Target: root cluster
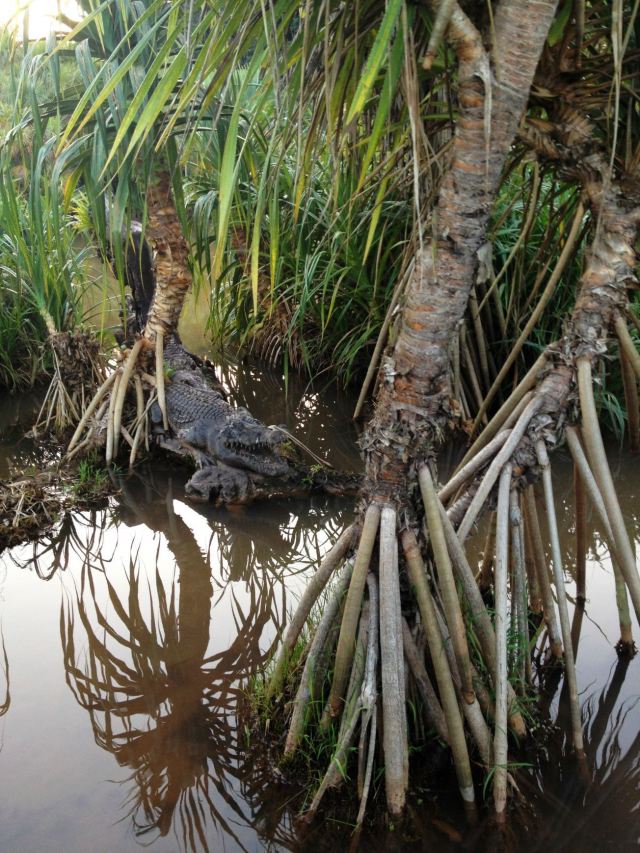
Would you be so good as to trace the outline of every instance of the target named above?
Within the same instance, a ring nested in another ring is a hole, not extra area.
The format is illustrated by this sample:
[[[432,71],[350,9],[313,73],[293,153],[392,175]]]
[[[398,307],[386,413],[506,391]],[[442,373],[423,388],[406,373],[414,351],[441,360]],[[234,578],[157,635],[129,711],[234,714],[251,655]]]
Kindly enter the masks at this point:
[[[563,667],[571,713],[571,736],[578,766],[585,772],[585,756],[572,632],[548,447],[556,446],[557,434],[543,427],[550,404],[543,391],[564,376],[565,367],[544,360],[526,377],[487,426],[471,451],[439,493],[428,463],[418,469],[420,504],[373,500],[365,509],[361,523],[346,530],[320,566],[289,626],[267,687],[268,699],[281,697],[292,653],[321,591],[332,581],[324,611],[293,677],[298,685],[289,707],[290,718],[284,753],[291,760],[312,727],[337,732],[332,758],[304,816],[313,818],[327,790],[342,785],[353,771],[360,799],[357,826],[363,822],[374,764],[383,764],[387,807],[393,817],[403,814],[409,783],[408,696],[417,698],[424,726],[449,745],[461,797],[470,821],[476,820],[478,770],[491,780],[495,816],[504,821],[512,779],[509,768],[528,729],[521,703],[537,689],[534,660]],[[601,523],[612,553],[620,628],[619,655],[635,653],[629,602],[640,620],[640,579],[605,454],[594,401],[590,356],[577,357],[575,376],[583,423],[566,428],[566,441],[574,462],[577,596],[586,597],[585,514],[592,505]],[[494,507],[480,572],[473,571],[464,544],[486,507]],[[618,325],[619,344],[624,347],[624,330]],[[551,559],[546,558],[545,539],[550,545]]]

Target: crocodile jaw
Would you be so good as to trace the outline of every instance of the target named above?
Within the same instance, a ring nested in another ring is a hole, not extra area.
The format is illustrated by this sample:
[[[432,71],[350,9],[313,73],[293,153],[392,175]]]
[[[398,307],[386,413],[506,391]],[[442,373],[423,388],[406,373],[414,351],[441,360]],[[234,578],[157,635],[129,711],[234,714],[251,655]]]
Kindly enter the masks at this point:
[[[277,454],[276,447],[284,441],[282,435],[259,425],[248,423],[240,418],[233,418],[215,436],[214,446],[210,448],[220,461],[237,468],[242,468],[264,476],[276,477],[286,474],[289,467],[287,462]]]

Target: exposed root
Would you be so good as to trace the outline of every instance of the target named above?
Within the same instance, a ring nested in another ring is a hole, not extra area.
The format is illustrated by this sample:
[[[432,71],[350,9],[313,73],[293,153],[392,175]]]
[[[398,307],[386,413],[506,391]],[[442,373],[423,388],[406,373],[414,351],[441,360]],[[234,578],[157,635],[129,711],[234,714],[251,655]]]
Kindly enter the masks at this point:
[[[385,783],[387,804],[390,814],[397,817],[404,809],[408,780],[408,749],[405,694],[404,661],[402,643],[402,634],[396,529],[396,513],[392,507],[386,506],[382,511],[380,534],[380,642],[383,726],[383,742],[385,765]]]
[[[364,519],[360,541],[354,564],[353,573],[347,595],[335,659],[333,679],[329,697],[323,718],[323,726],[327,727],[332,717],[338,716],[342,708],[344,692],[353,657],[355,638],[367,574],[375,545],[380,519],[380,508],[373,503],[367,510]]]
[[[353,740],[358,723],[363,719],[365,724],[372,718],[376,695],[375,676],[377,669],[378,647],[378,624],[377,599],[375,587],[369,584],[369,599],[363,608],[359,624],[358,637],[354,651],[353,662],[342,721],[338,736],[338,743],[326,773],[304,817],[308,821],[313,819],[326,792],[331,787],[335,787],[343,781],[349,748]],[[363,814],[370,783],[374,744],[370,741],[367,767],[364,775],[360,810]],[[372,725],[373,738],[375,736],[375,725]]]
[[[33,430],[35,437],[52,429],[60,435],[80,419],[80,415],[85,406],[85,401],[105,379],[105,371],[97,339],[93,336],[83,332],[66,333],[51,331],[47,342],[52,352],[54,364],[54,372]]]
[[[531,420],[541,406],[542,400],[535,396],[528,404],[502,447],[493,459],[458,529],[458,536],[463,543],[467,538],[478,516],[484,507],[491,492],[501,473],[503,467],[512,455],[525,434]]]
[[[511,540],[511,560],[513,589],[512,598],[512,614],[515,613],[515,635],[516,641],[514,667],[518,694],[525,696],[525,683],[531,674],[529,653],[528,600],[524,567],[524,548],[522,530],[522,521],[518,491],[513,488],[510,495],[510,507],[509,511]]]
[[[428,722],[435,730],[440,738],[446,743],[450,742],[445,718],[437,695],[418,649],[411,634],[411,630],[405,619],[403,619],[403,640],[405,657],[415,680],[420,694],[425,706],[425,712]]]
[[[564,648],[564,657],[565,671],[569,692],[574,747],[579,758],[584,754],[584,748],[578,696],[577,681],[568,610],[561,551],[554,500],[550,466],[545,444],[541,439],[536,446],[536,450],[541,469],[552,554],[553,573],[556,587],[561,630]]]
[[[125,400],[129,385],[133,372],[136,367],[139,355],[144,345],[144,340],[140,337],[135,343],[126,357],[123,365],[119,383],[116,391],[114,391],[114,403],[112,413],[110,417],[113,419],[112,434],[112,454],[114,458],[117,454],[122,424],[122,418]]]
[[[156,334],[155,347],[155,369],[156,387],[158,403],[162,415],[164,431],[167,431],[169,427],[167,411],[164,374],[164,334],[162,330],[158,330]]]
[[[508,704],[507,691],[508,674],[507,659],[507,613],[509,509],[509,496],[511,487],[512,467],[508,462],[501,470],[498,496],[497,517],[494,594],[495,598],[496,667],[495,697],[494,769],[493,788],[494,809],[499,820],[504,820],[507,796],[507,762],[508,758],[507,725]]]
[[[627,416],[627,425],[629,440],[629,448],[632,453],[640,451],[640,401],[638,391],[638,381],[631,361],[626,351],[621,347],[619,351],[620,363]]]
[[[537,511],[533,486],[529,486],[525,491],[525,520],[532,549],[532,557],[541,594],[544,620],[547,628],[551,654],[555,660],[561,661],[563,657],[563,648],[555,612],[555,606],[549,576]]]
[[[603,444],[593,394],[590,358],[585,357],[578,359],[578,381],[583,420],[583,433],[587,455],[604,502],[620,561],[619,565],[630,594],[636,616],[640,621],[640,579],[611,474]]]
[[[627,325],[622,315],[618,314],[613,322],[620,346],[631,365],[637,379],[640,380],[640,356],[629,333]]]
[[[495,454],[504,444],[511,433],[510,429],[503,430],[485,446],[476,453],[470,461],[458,470],[438,492],[438,496],[441,502],[446,504],[449,498],[453,496],[457,490],[469,480],[488,460],[492,460]]]
[[[461,716],[443,641],[437,622],[435,609],[424,566],[415,536],[410,530],[405,530],[401,538],[410,578],[413,586],[425,631],[448,730],[460,792],[469,816],[473,819],[475,815],[475,795],[468,750]]]
[[[325,558],[313,578],[307,586],[296,611],[289,624],[283,643],[267,688],[267,695],[269,699],[281,690],[283,681],[288,665],[291,653],[315,603],[328,582],[331,576],[344,558],[351,544],[354,530],[351,525],[342,534]]]
[[[336,624],[340,607],[351,578],[353,567],[349,562],[343,570],[316,629],[307,655],[298,690],[293,703],[293,710],[284,749],[284,758],[292,758],[304,733],[309,710],[309,703],[318,696],[321,686],[321,661],[331,630]]]
[[[115,381],[117,375],[115,372],[110,374],[100,387],[87,407],[82,417],[79,422],[67,448],[67,455],[71,453],[78,443],[91,418]]]
[[[576,577],[576,600],[584,602],[586,599],[586,567],[587,533],[586,529],[587,519],[587,493],[585,484],[578,468],[574,463],[573,479],[574,485],[576,540],[576,565],[575,569]]]

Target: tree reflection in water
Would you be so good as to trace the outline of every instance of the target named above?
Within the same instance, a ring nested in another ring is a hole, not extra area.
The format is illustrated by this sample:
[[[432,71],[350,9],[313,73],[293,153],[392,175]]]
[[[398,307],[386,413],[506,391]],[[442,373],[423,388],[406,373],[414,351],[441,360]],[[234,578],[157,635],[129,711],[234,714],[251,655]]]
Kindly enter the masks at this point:
[[[10,707],[11,702],[10,681],[10,674],[8,657],[4,640],[4,635],[0,627],[0,640],[2,655],[2,660],[0,663],[0,717],[6,715]],[[0,751],[2,747],[2,742],[0,739]]]
[[[327,528],[326,511],[320,517],[295,518],[284,503],[250,517],[208,512],[211,530],[208,548],[201,550],[193,528],[174,509],[169,482],[157,480],[136,488],[126,484],[117,514],[123,526],[145,525],[155,536],[143,532],[131,554],[123,582],[114,558],[108,566],[94,546],[83,557],[79,581],[62,604],[61,633],[67,682],[80,706],[88,712],[96,743],[113,754],[120,765],[132,768],[127,808],[136,835],[151,842],[155,834],[166,836],[173,828],[183,849],[220,849],[212,837],[225,835],[243,849],[243,828],[253,825],[252,809],[241,794],[241,743],[235,716],[242,689],[240,681],[266,664],[283,624],[287,605],[285,578],[304,569],[341,525],[337,520]],[[234,636],[228,647],[214,651],[228,630]],[[167,561],[165,547],[173,557]]]
[[[582,720],[589,778],[583,778],[577,771],[570,737],[564,727],[556,729],[539,748],[529,772],[519,776],[519,782],[528,801],[527,807],[519,810],[520,825],[520,844],[526,836],[526,849],[532,851],[624,850],[638,847],[640,832],[637,815],[640,798],[640,733],[638,724],[640,696],[637,686],[637,664],[621,658],[612,668],[605,689],[594,691],[582,705]],[[630,696],[620,698],[629,671],[636,688]]]

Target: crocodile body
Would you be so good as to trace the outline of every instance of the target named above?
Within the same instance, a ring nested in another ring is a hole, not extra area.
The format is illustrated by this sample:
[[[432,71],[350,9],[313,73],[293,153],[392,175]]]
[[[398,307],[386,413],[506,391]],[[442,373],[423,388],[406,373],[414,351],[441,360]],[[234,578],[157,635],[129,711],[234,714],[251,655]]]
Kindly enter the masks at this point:
[[[313,490],[331,494],[356,494],[360,483],[359,476],[334,473],[318,466],[311,468],[284,452],[285,436],[277,427],[268,427],[252,416],[247,409],[230,404],[211,364],[188,352],[183,346],[178,335],[174,334],[165,341],[164,358],[171,374],[165,384],[168,430],[164,429],[162,416],[157,402],[150,411],[157,444],[169,452],[195,459],[197,469],[185,487],[186,493],[194,499],[211,501],[218,505],[244,504],[256,499],[300,495]],[[130,334],[140,333],[144,327],[155,288],[155,275],[151,252],[143,237],[137,223],[132,223],[133,238],[128,245],[125,274],[126,282],[132,292],[132,307],[128,325]]]
[[[166,385],[166,396],[169,425],[175,437],[188,448],[195,450],[201,467],[214,461],[267,477],[285,476],[289,469],[289,462],[277,454],[278,448],[283,442],[283,435],[276,429],[269,428],[256,419],[244,408],[231,406],[220,394],[184,371],[178,371],[171,382]],[[158,431],[161,423],[160,407],[154,407],[152,418]]]

